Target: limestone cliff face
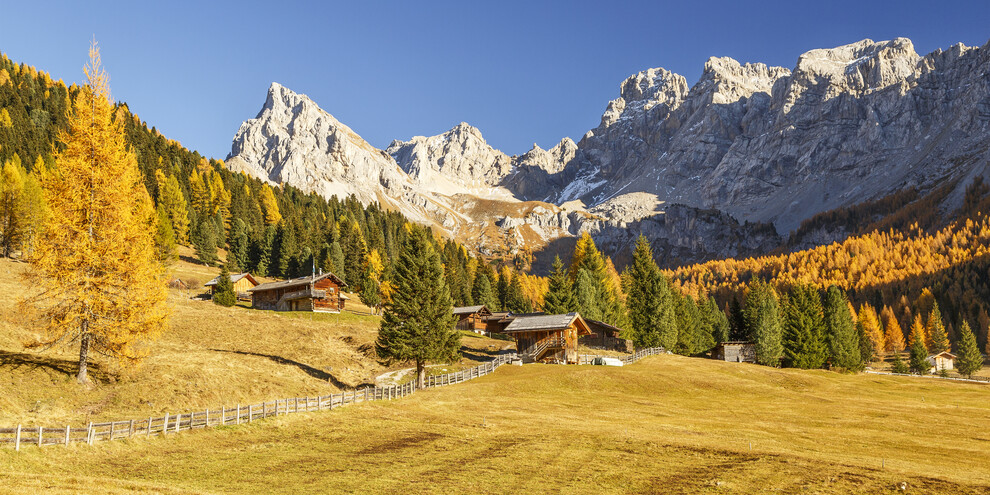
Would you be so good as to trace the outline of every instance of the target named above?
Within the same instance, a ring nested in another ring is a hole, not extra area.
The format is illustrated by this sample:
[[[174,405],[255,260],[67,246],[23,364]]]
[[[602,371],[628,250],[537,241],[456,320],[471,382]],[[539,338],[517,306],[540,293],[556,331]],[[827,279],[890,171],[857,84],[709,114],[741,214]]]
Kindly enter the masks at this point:
[[[522,155],[509,156],[489,146],[478,129],[463,123],[440,135],[393,142],[386,150],[377,150],[306,97],[273,83],[260,114],[242,125],[235,138],[227,166],[275,183],[288,184],[326,196],[354,195],[363,202],[380,201],[400,210],[415,220],[436,225],[479,251],[491,254],[523,248],[534,249],[587,230],[615,254],[627,249],[636,234],[645,233],[670,263],[764,253],[801,222],[817,213],[877,198],[914,186],[923,191],[959,178],[956,192],[948,195],[946,207],[961,201],[962,192],[973,176],[986,175],[990,151],[990,45],[974,49],[961,44],[920,57],[908,39],[879,42],[866,40],[836,48],[813,50],[801,55],[793,69],[738,62],[729,58],[710,58],[693,87],[684,77],[660,68],[644,70],[622,81],[618,98],[609,102],[599,124],[576,143],[567,137],[548,151],[536,146]]]

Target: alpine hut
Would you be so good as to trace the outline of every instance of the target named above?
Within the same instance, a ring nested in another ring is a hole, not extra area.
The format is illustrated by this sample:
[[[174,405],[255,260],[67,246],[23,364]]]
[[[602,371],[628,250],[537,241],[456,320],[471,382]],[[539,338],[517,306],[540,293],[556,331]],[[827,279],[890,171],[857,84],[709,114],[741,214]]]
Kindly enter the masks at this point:
[[[233,284],[233,289],[238,299],[248,300],[250,297],[249,290],[259,285],[258,281],[248,272],[243,273],[231,274],[230,278]],[[215,292],[215,288],[219,279],[219,276],[203,285],[209,288],[211,296]]]
[[[476,305],[478,306],[456,307],[453,310],[453,315],[457,320],[455,325],[455,329],[472,331],[476,333],[483,334],[487,332],[487,323],[488,319],[492,314],[485,305]]]
[[[248,290],[252,295],[252,306],[257,309],[284,311],[338,312],[342,310],[348,298],[340,291],[347,286],[340,278],[329,272],[322,274],[302,277],[284,281],[265,283]]]
[[[930,373],[937,373],[943,371],[954,370],[954,361],[957,356],[949,351],[944,351],[937,354],[930,355],[927,359],[931,366]]]
[[[571,364],[576,364],[578,360],[577,350],[579,337],[591,334],[588,324],[584,320],[577,312],[567,314],[549,315],[517,316],[504,328],[504,333],[511,336],[515,339],[517,352],[524,362],[557,362]]]

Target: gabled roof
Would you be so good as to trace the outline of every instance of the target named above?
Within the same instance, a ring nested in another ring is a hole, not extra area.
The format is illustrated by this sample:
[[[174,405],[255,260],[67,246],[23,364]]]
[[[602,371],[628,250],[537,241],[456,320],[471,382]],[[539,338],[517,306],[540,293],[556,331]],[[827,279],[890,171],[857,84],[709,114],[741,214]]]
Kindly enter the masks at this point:
[[[597,320],[592,320],[588,319],[586,322],[593,333],[598,334],[600,331],[605,332],[609,332],[617,335],[623,330],[617,327]]]
[[[230,274],[230,278],[233,284],[246,277],[256,286],[260,283],[248,272],[243,272],[245,273]],[[205,286],[212,286],[216,284],[220,276],[218,276],[203,285]]]
[[[478,305],[474,306],[458,307],[453,308],[453,315],[464,315],[469,314],[480,313],[483,311],[489,314],[491,313],[488,310],[485,305]]]
[[[952,353],[947,351],[944,351],[937,354],[935,354],[929,355],[928,359],[933,359],[937,357],[943,357],[951,359],[956,359],[956,355]]]
[[[337,284],[341,287],[346,287],[346,284],[337,276],[329,272],[320,275],[312,276],[306,276],[288,280],[262,284],[248,290],[248,292],[255,292],[282,289],[308,285],[329,277]]]
[[[591,334],[587,324],[578,313],[573,312],[568,314],[525,316],[519,316],[513,319],[511,323],[505,328],[504,332],[508,333],[528,331],[548,331],[565,329],[573,324],[577,325],[580,335]]]

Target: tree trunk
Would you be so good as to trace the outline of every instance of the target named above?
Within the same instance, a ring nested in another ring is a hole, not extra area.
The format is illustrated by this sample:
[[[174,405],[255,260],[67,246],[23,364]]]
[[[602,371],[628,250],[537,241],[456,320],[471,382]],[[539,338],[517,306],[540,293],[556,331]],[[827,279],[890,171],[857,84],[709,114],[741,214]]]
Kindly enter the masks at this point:
[[[82,330],[77,381],[84,384],[88,382],[88,374],[87,370],[88,362],[88,354],[91,336],[88,330],[88,321],[84,320],[81,324]]]
[[[416,361],[417,375],[417,388],[421,389],[425,388],[426,378],[426,367],[424,361]]]

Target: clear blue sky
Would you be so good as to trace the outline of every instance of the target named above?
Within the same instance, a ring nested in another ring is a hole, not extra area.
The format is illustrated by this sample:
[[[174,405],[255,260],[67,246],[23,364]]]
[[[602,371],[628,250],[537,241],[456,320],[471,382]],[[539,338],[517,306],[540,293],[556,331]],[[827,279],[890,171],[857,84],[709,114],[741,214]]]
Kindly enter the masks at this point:
[[[959,42],[983,46],[990,38],[990,1],[787,1],[623,2],[455,1],[451,2],[379,1],[315,2],[37,2],[3,0],[0,5],[4,20],[0,35],[0,52],[70,82],[81,80],[88,42],[93,35],[100,41],[114,96],[169,137],[210,157],[224,158],[240,122],[257,115],[272,80],[305,94],[379,148],[393,140],[440,133],[463,120],[480,128],[489,143],[511,155],[527,151],[534,142],[547,149],[566,135],[576,140],[598,123],[608,101],[617,96],[620,82],[630,74],[652,67],[663,67],[684,75],[693,85],[709,56],[730,56],[744,62],[762,62],[791,68],[803,51],[874,38],[910,37],[921,54]]]

